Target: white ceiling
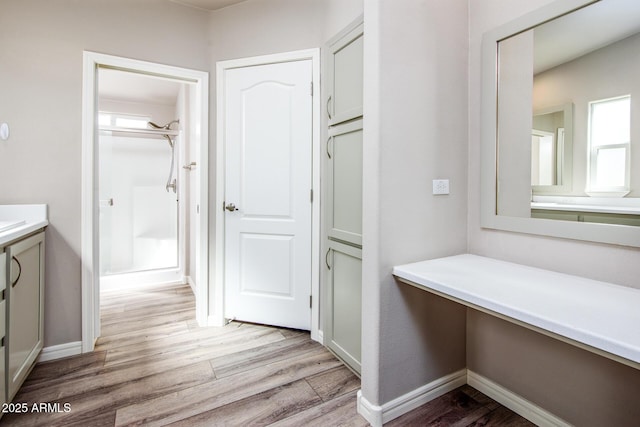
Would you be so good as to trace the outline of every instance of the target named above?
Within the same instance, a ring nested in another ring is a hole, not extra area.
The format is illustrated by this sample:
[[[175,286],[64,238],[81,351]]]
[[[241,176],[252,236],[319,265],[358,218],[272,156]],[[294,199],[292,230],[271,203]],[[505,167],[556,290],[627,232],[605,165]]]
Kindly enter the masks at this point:
[[[98,77],[99,91],[99,96],[103,98],[121,101],[165,105],[176,105],[178,94],[182,83],[163,78],[118,70],[100,68]]]
[[[181,4],[186,6],[193,7],[204,10],[213,11],[232,5],[240,3],[247,0],[169,0],[175,3]]]

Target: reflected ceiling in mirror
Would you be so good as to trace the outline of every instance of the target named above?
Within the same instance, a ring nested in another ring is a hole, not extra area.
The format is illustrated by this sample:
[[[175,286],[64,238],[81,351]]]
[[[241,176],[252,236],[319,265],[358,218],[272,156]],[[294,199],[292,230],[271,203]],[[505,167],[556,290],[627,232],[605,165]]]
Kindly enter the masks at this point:
[[[503,216],[640,226],[640,120],[597,119],[596,111],[604,111],[603,105],[613,105],[612,101],[630,99],[627,115],[632,118],[640,116],[640,4],[638,0],[601,0],[522,29],[497,41],[497,105],[496,154],[497,158],[496,215]],[[628,129],[613,127],[614,122],[627,123]]]

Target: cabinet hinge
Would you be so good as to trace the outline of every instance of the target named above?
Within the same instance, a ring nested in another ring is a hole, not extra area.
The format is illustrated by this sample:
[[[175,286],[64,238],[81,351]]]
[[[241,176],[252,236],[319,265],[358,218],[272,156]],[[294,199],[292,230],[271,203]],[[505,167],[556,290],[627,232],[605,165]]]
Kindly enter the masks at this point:
[[[309,298],[309,307],[312,308],[312,295],[310,295]]]
[[[313,203],[314,198],[313,189],[311,189],[310,192],[310,202]]]
[[[314,86],[312,81],[310,84],[310,95],[313,96],[314,94]]]

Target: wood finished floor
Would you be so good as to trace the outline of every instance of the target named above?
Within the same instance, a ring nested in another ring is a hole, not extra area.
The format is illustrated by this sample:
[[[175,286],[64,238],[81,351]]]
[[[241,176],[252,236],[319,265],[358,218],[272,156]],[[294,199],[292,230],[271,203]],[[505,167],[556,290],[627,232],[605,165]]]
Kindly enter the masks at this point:
[[[234,322],[222,328],[198,328],[194,318],[195,305],[191,289],[187,285],[139,288],[102,294],[102,337],[98,340],[95,352],[36,365],[13,402],[27,404],[30,409],[34,403],[61,403],[61,412],[7,413],[0,421],[1,426],[202,426],[368,426],[367,422],[356,413],[356,392],[360,387],[360,380],[321,345],[310,340],[308,332]],[[391,426],[528,426],[533,425],[467,385],[437,399],[387,424]],[[69,403],[71,410],[64,413],[64,403]]]

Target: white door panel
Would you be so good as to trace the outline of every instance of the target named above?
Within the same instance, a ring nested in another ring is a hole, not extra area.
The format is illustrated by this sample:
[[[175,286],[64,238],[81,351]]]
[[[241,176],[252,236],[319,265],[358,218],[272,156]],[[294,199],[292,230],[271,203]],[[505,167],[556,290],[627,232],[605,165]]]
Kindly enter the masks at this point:
[[[225,317],[246,321],[310,330],[309,296],[311,291],[311,212],[310,191],[312,187],[312,109],[310,87],[312,76],[311,60],[245,67],[227,70],[225,76],[225,195],[227,205],[234,204],[237,210],[227,211],[225,219]]]

